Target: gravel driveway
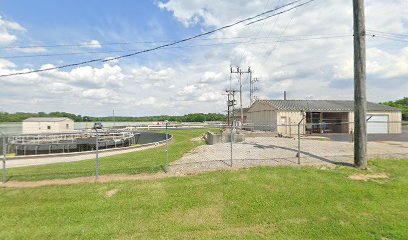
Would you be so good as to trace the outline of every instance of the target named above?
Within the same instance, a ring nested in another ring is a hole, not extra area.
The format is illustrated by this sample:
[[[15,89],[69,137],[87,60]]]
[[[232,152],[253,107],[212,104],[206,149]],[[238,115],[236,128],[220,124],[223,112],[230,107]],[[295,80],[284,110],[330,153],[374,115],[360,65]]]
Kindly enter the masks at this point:
[[[247,137],[244,142],[233,144],[233,158],[232,167],[237,168],[255,166],[298,166],[297,149],[298,139],[289,138],[261,137],[251,138]],[[174,173],[181,173],[198,172],[211,170],[231,168],[231,163],[230,156],[231,152],[230,143],[223,143],[221,144],[200,146],[177,161],[171,164],[170,171]],[[301,165],[305,166],[310,165],[351,165],[353,161],[353,143],[348,142],[328,141],[305,139],[301,139]],[[404,158],[408,158],[408,142],[380,141],[376,142],[368,142],[368,148],[369,158],[385,157]]]

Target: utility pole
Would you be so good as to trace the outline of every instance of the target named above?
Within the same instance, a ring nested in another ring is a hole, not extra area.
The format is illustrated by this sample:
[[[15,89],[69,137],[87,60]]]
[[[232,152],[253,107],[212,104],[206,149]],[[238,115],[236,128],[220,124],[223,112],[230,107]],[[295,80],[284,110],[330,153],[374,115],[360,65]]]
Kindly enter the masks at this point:
[[[366,34],[365,27],[364,0],[353,0],[354,37],[354,140],[354,163],[356,167],[363,169],[367,169],[367,137],[366,114],[366,53],[365,38]]]
[[[231,67],[231,74],[234,73],[239,74],[239,78],[240,92],[240,103],[241,125],[241,129],[242,127],[244,122],[243,109],[242,89],[242,74],[245,73],[249,73],[251,77],[251,69],[249,66],[248,69],[246,72],[244,72],[238,67],[237,67],[235,72]]]
[[[255,83],[259,81],[259,79],[257,78],[252,79],[251,77],[250,82],[250,106],[252,105],[255,100],[254,97],[254,93],[257,89],[254,85]]]
[[[229,127],[230,123],[230,95],[229,91],[226,91],[228,95],[227,106],[227,124]]]
[[[236,91],[234,90],[229,90],[231,91],[227,91],[228,97],[227,105],[228,109],[228,126],[233,124],[235,116],[235,111],[234,106],[236,105],[235,94]],[[232,121],[230,121],[230,116],[232,115]],[[231,113],[232,110],[232,114]]]
[[[232,168],[233,164],[233,150],[234,134],[234,130],[235,112],[235,91],[230,91],[230,94],[232,94],[232,99],[233,99],[231,103],[232,111],[232,120],[230,136],[230,165]]]

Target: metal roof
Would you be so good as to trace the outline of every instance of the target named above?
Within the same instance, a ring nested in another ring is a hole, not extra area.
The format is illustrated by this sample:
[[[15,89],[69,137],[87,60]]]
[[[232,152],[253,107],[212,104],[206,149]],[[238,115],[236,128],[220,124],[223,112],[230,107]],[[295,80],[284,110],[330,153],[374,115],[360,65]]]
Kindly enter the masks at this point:
[[[303,110],[308,112],[312,111],[323,112],[347,112],[354,111],[354,101],[348,100],[257,100],[261,103],[269,105],[277,110],[290,111],[301,111]],[[380,104],[369,102],[367,102],[367,111],[401,111],[400,109]]]
[[[63,121],[69,119],[67,120],[72,120],[66,117],[32,117],[24,120],[22,121],[24,122],[58,122]]]
[[[240,115],[240,111],[241,111],[239,107],[237,108],[235,108],[234,111],[235,113],[239,113]],[[248,112],[249,108],[243,108],[243,112],[246,113]]]

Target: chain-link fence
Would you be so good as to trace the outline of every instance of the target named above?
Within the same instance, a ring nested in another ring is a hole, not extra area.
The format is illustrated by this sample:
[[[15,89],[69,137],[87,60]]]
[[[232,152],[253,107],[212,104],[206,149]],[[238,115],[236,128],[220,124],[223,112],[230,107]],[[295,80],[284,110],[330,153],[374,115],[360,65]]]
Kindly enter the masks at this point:
[[[224,124],[181,124],[164,122],[154,126],[126,126],[102,129],[86,129],[69,132],[26,134],[2,131],[1,137],[2,167],[3,182],[10,180],[38,180],[92,176],[105,176],[160,172],[181,173],[179,174],[237,167],[299,165],[315,165],[334,164],[349,165],[353,164],[353,141],[354,123],[345,122],[311,123],[269,124],[259,125],[249,124],[228,126]],[[408,125],[400,122],[371,122],[367,125],[369,158],[408,158]]]
[[[173,136],[165,133],[165,129],[147,126],[142,128],[129,127],[94,129],[85,129],[67,132],[37,133],[24,134],[20,132],[2,131],[0,141],[2,156],[3,182],[10,180],[38,180],[92,176],[119,174],[130,174],[161,171],[165,169],[165,164],[162,160],[166,158],[164,150],[166,143],[172,141]]]
[[[283,124],[268,124],[258,125],[250,124],[219,127],[210,131],[206,135],[207,144],[199,147],[185,155],[171,166],[170,170],[176,173],[202,171],[235,167],[305,165],[343,165],[352,166],[354,153],[354,123],[350,122],[304,123],[303,121],[299,123]],[[408,128],[401,122],[372,122],[367,123],[368,155],[369,159],[378,158],[408,158]]]

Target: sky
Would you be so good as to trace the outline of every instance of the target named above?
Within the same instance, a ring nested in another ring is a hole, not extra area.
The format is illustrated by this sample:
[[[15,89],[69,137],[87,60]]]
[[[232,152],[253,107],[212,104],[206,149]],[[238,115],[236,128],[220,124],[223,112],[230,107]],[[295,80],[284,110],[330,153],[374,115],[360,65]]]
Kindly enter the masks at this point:
[[[240,67],[246,71],[249,65],[257,79],[255,96],[259,99],[283,99],[283,91],[287,91],[288,99],[320,99],[353,100],[353,38],[352,1],[336,0],[316,0],[301,7],[250,25],[241,24],[197,39],[162,49],[108,62],[99,62],[38,73],[0,78],[0,111],[11,112],[42,112],[63,111],[82,115],[111,116],[113,108],[117,116],[179,115],[198,112],[224,113],[226,109],[226,90],[239,88],[238,74],[230,75],[230,67]],[[119,1],[97,0],[82,1],[76,0],[0,0],[0,75],[42,69],[94,59],[106,59],[155,47],[209,31],[284,5],[291,1],[282,0],[233,0],[229,1],[209,0],[123,0]],[[366,0],[367,54],[367,96],[369,101],[380,102],[399,99],[408,95],[408,0]],[[243,73],[243,106],[249,106],[249,76]]]

